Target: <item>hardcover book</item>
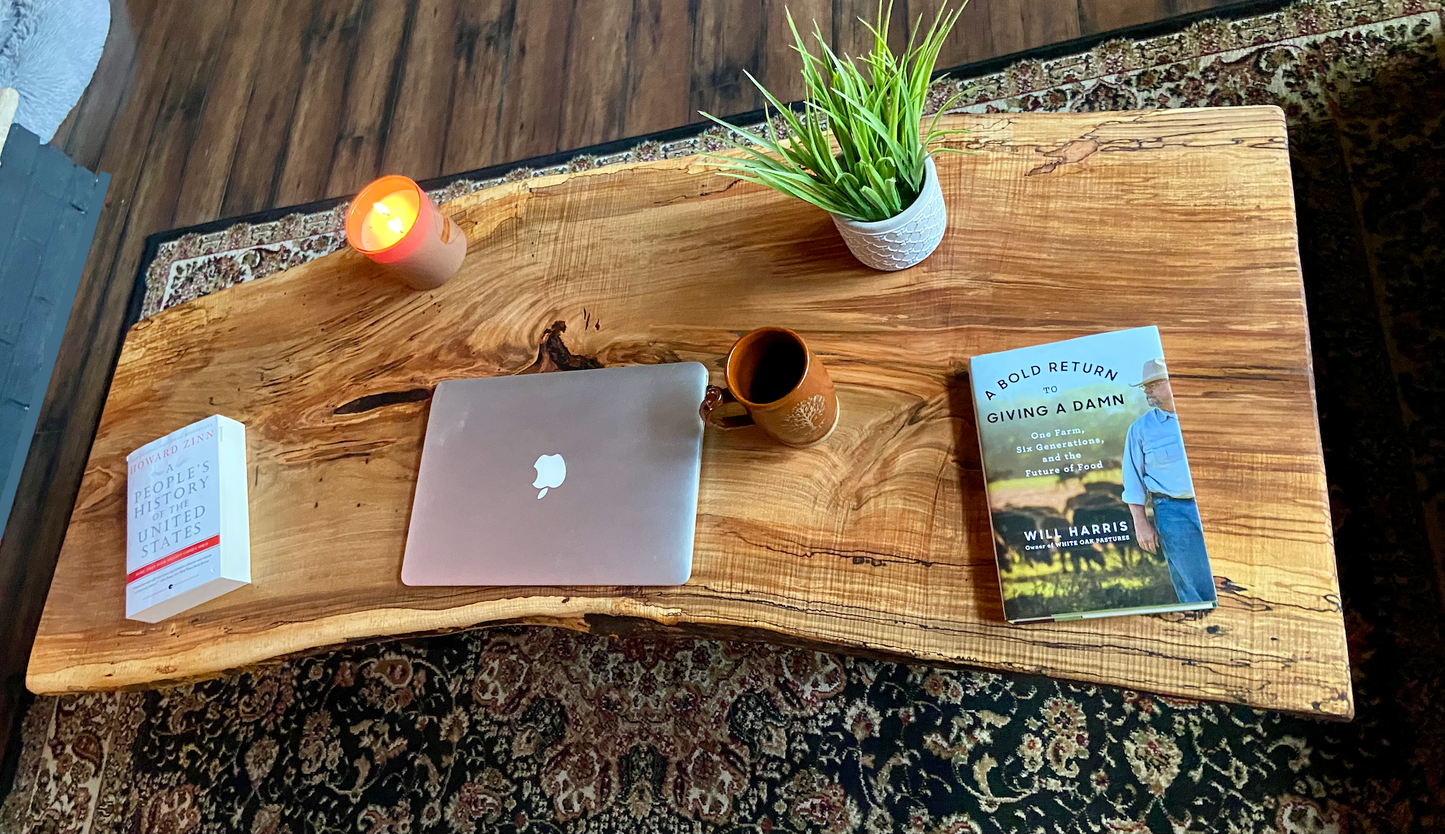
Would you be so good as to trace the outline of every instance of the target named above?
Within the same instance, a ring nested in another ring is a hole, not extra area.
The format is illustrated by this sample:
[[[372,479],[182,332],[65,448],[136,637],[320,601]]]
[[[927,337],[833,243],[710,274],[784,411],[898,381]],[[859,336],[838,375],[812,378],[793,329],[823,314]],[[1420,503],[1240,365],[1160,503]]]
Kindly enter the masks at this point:
[[[1214,608],[1217,598],[1158,328],[1152,326],[1112,332],[974,357],[970,370],[1005,617],[1009,622],[1021,623]]]
[[[197,422],[139,448],[127,456],[127,507],[126,618],[154,623],[250,583],[249,538],[244,425],[219,414]]]

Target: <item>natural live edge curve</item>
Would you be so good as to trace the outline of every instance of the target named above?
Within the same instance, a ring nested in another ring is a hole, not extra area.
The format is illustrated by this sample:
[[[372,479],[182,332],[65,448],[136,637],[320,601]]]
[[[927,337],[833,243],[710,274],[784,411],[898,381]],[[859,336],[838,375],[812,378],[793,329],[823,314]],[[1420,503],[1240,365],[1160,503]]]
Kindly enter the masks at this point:
[[[1282,115],[1273,107],[1147,113],[952,117],[980,154],[946,156],[937,165],[950,201],[950,233],[932,259],[904,273],[875,273],[850,258],[825,213],[722,177],[696,158],[633,164],[506,184],[447,206],[468,235],[471,254],[454,280],[432,293],[408,292],[347,251],[162,312],[128,334],[32,654],[28,685],[38,692],[134,687],[204,677],[334,645],[509,621],[584,627],[614,617],[653,620],[668,628],[741,629],[822,646],[1049,675],[1336,718],[1353,714],[1338,594],[1313,395]],[[845,417],[828,443],[786,452],[749,430],[707,437],[693,581],[679,588],[409,589],[397,577],[427,402],[385,395],[428,390],[441,378],[538,370],[589,359],[605,365],[690,359],[716,366],[739,332],[774,322],[805,332],[836,379]],[[1018,628],[1002,624],[969,410],[957,374],[973,353],[1142,323],[1160,323],[1170,355],[1217,577],[1228,577],[1220,610],[1201,620],[1138,618]],[[124,453],[148,441],[155,425],[183,425],[204,410],[246,422],[251,452],[253,585],[155,626],[126,622],[104,600],[119,599],[118,542],[124,542]],[[1029,177],[1055,151],[1085,136],[1099,146],[1085,161]],[[1188,179],[1187,201],[1157,184]],[[1244,243],[1234,231],[1247,216],[1254,234]]]

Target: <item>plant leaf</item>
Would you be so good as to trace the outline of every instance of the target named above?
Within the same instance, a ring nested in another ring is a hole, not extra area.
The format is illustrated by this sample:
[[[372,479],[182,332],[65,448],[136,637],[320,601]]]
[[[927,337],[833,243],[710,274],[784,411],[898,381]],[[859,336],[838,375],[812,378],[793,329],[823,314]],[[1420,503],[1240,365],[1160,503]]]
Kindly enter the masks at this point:
[[[921,189],[929,151],[963,152],[940,144],[963,130],[938,128],[941,116],[965,94],[962,90],[949,97],[923,128],[923,114],[938,55],[963,8],[941,8],[926,31],[920,14],[901,53],[895,54],[887,47],[893,0],[878,0],[875,22],[862,21],[872,37],[871,49],[857,59],[836,53],[827,42],[816,19],[811,30],[818,51],[810,51],[790,12],[785,13],[794,48],[801,57],[805,96],[800,108],[785,106],[749,73],[749,80],[763,93],[766,125],[749,131],[705,113],[701,114],[728,130],[720,139],[742,155],[724,157],[707,153],[730,176],[767,186],[842,216],[864,221],[887,219],[910,205]]]

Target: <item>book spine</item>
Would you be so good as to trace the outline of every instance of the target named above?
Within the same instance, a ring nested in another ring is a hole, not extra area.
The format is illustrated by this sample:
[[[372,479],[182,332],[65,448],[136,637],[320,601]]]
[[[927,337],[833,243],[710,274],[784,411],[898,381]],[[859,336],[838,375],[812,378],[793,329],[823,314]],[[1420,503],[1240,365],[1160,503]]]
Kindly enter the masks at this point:
[[[972,363],[970,363],[970,379],[976,431],[979,447],[981,472],[984,482],[986,511],[990,528],[990,539],[993,544],[996,568],[995,575],[999,590],[1000,600],[1005,599],[1005,592],[1002,566],[999,562],[998,545],[1004,538],[994,524],[993,501],[993,489],[989,477],[989,467],[988,454],[983,431],[983,413],[980,402],[982,398],[977,375],[973,371]],[[1006,621],[1013,625],[1025,622],[1047,622],[1054,618],[1041,618],[1024,621],[1009,617],[1007,606],[1003,606]]]
[[[251,565],[249,539],[248,481],[245,425],[231,419],[218,417],[221,440],[218,449],[220,476],[219,482],[222,528],[227,538],[226,544],[222,549],[222,576],[247,583],[251,582]]]

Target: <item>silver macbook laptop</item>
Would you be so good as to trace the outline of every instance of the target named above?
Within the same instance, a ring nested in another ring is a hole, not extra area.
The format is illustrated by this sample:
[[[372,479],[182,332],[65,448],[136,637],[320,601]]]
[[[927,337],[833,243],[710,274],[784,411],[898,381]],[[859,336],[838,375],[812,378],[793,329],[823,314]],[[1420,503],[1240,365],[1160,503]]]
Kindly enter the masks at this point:
[[[699,410],[707,382],[705,366],[692,362],[439,382],[432,400],[401,574],[405,585],[675,585],[685,583],[691,571],[703,428]]]

